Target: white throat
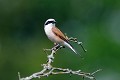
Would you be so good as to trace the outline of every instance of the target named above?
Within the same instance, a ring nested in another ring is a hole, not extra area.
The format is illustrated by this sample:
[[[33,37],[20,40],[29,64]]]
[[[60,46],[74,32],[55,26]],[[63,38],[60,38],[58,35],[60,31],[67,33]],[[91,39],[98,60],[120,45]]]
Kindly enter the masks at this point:
[[[52,32],[52,27],[54,27],[54,25],[52,24],[47,24],[49,25],[45,25],[44,28],[46,35],[49,35],[54,32]]]

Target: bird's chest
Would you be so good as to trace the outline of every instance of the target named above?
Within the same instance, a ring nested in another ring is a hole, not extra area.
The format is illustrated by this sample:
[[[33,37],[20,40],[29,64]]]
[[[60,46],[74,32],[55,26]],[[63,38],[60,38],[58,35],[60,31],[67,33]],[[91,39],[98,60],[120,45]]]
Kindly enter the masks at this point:
[[[47,36],[53,36],[52,27],[48,26],[47,26],[43,29],[45,29],[45,32]]]
[[[50,40],[54,41],[55,35],[52,31],[52,27],[50,26],[45,26],[44,30],[45,28],[45,32],[47,36]]]

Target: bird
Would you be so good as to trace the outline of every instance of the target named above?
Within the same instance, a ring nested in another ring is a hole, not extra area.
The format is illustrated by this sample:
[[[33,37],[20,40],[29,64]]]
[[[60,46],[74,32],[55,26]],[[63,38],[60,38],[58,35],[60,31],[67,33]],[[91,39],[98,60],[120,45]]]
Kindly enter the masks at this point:
[[[48,39],[57,44],[62,45],[60,46],[65,46],[71,49],[74,53],[78,54],[71,44],[70,43],[67,37],[65,37],[65,36],[62,32],[61,30],[56,27],[56,23],[55,19],[49,18],[51,19],[47,19],[44,24],[44,29],[46,36],[47,34]]]

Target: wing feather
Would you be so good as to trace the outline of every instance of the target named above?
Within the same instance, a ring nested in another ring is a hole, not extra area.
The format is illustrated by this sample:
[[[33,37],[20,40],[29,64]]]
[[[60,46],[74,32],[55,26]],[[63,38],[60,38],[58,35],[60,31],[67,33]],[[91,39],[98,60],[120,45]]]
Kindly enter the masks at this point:
[[[65,36],[57,27],[53,27],[52,30],[54,34],[63,40],[67,42],[68,42],[68,41]]]

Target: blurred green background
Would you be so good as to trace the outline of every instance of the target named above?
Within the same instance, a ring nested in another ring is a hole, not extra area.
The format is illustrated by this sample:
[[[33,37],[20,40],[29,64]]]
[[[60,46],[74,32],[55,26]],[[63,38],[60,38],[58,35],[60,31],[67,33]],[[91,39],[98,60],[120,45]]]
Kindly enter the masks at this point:
[[[22,77],[25,77],[31,75],[32,73],[40,71],[42,69],[41,64],[46,63],[47,57],[45,53],[43,52],[43,48],[50,48],[54,45],[53,44],[46,36],[44,32],[44,22],[49,18],[54,18],[57,22],[56,26],[69,36],[75,37],[77,38],[84,43],[84,47],[88,50],[85,54],[79,45],[72,43],[76,49],[84,58],[85,59],[81,59],[78,55],[73,54],[71,50],[67,48],[59,50],[55,56],[55,59],[53,64],[52,65],[56,67],[69,68],[75,70],[81,69],[83,71],[88,72],[92,72],[98,69],[103,69],[103,71],[96,73],[95,76],[97,80],[120,80],[120,0],[0,0],[0,80],[18,80],[18,76],[17,73],[20,72]],[[70,76],[66,74],[64,75],[54,75],[47,77],[43,77],[40,79],[45,80],[82,80],[82,78],[78,76],[74,75]],[[38,79],[33,79],[36,80],[40,80]]]

